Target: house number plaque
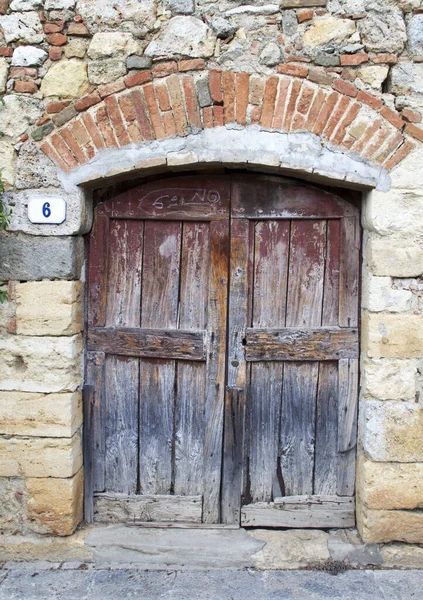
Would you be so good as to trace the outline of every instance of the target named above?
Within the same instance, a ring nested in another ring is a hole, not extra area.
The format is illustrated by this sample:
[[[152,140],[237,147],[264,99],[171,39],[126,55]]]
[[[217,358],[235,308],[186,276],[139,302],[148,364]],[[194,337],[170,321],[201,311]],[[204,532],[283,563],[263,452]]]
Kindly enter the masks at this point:
[[[41,197],[32,199],[28,204],[28,218],[31,223],[38,224],[62,224],[66,219],[66,201],[60,197]]]

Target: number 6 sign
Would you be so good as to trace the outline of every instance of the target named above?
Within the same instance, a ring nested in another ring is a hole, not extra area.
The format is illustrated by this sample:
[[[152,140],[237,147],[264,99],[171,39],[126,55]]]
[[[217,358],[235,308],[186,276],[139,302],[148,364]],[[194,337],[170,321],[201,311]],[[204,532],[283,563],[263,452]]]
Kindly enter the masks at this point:
[[[31,200],[28,204],[28,218],[32,223],[43,224],[43,223],[50,224],[60,224],[64,222],[66,218],[66,202],[63,198],[57,197],[38,197]]]

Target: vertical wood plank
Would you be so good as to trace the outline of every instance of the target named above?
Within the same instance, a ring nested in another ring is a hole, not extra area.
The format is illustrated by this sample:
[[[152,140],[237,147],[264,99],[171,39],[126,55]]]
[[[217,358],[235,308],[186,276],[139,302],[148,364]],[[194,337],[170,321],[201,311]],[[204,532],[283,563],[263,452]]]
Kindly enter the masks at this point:
[[[326,256],[322,318],[322,326],[337,326],[339,321],[339,289],[340,267],[340,219],[327,220],[327,237]]]
[[[356,453],[357,429],[358,376],[359,363],[357,359],[344,359],[339,361],[339,396],[338,419],[338,448],[339,452],[338,483],[338,495],[354,495]]]
[[[204,409],[206,364],[178,361],[175,412],[175,437],[174,490],[177,495],[194,495],[202,493],[203,479],[205,422]],[[179,328],[184,329],[204,329],[206,325],[206,318],[210,248],[210,225],[206,223],[187,223],[183,223],[183,233],[181,255],[181,272],[179,310]]]
[[[229,223],[225,221],[215,221],[210,224],[210,264],[207,329],[209,338],[208,359],[206,385],[205,421],[206,425],[204,453],[203,521],[207,523],[218,522],[219,514],[222,450],[223,414],[225,383],[226,349],[226,337],[229,253]]]
[[[315,426],[316,400],[318,381],[318,363],[293,362],[284,364],[284,382],[282,403],[281,450],[281,468],[285,489],[285,495],[296,495],[311,494],[313,490],[313,480],[315,445]],[[321,220],[292,221],[286,323],[286,327],[317,327],[321,325],[323,301],[324,263],[326,244],[326,222]]]
[[[87,410],[87,417],[88,421],[84,420],[84,430],[90,439],[92,458],[91,457],[92,471],[93,491],[101,491],[105,490],[104,473],[105,449],[105,413],[104,400],[105,396],[104,391],[104,368],[105,356],[103,352],[94,352],[88,351],[86,354],[86,375],[85,382],[90,388],[90,392],[87,398],[88,405],[84,407],[84,415]]]
[[[273,487],[278,481],[278,468],[280,415],[282,395],[283,364],[279,362],[262,362],[251,365],[249,460],[249,469],[250,491],[252,501],[271,501]],[[286,318],[286,299],[290,225],[289,221],[259,221],[255,226],[254,282],[253,299],[253,327],[284,327]]]
[[[336,495],[337,491],[338,456],[337,450],[338,434],[338,371],[336,361],[320,362],[317,398],[316,427],[315,458],[313,494]]]
[[[108,243],[109,219],[106,215],[102,215],[96,214],[90,236],[89,249],[88,288],[88,326],[104,326],[105,322],[106,299],[107,289],[106,285],[107,281],[107,247]]]
[[[173,446],[175,390],[175,360],[140,360],[140,438],[139,442],[140,488],[143,493],[159,494],[171,492],[173,483]],[[144,254],[142,279],[141,326],[147,328],[177,328],[179,292],[181,229],[181,222],[146,221],[144,232]]]
[[[340,272],[339,320],[339,326],[344,327],[355,327],[358,323],[358,300],[359,278],[359,266],[360,234],[359,221],[358,217],[346,217],[342,219],[341,232],[341,249]]]

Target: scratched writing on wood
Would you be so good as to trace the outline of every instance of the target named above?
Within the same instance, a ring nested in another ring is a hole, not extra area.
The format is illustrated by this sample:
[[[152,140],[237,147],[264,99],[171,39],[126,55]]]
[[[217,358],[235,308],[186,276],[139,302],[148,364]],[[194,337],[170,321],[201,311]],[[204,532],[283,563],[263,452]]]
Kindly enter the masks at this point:
[[[156,190],[145,195],[139,202],[139,207],[149,206],[153,206],[157,209],[161,210],[184,206],[196,206],[216,204],[220,201],[220,194],[217,190],[169,188],[162,190]]]

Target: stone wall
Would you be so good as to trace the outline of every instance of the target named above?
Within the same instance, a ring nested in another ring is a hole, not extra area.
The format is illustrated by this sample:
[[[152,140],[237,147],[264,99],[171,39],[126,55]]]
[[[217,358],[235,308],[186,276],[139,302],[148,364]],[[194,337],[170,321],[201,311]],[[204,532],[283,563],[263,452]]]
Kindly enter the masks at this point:
[[[7,190],[4,198],[13,211],[8,233],[0,233],[0,280],[9,290],[8,301],[0,307],[0,345],[4,359],[0,372],[0,484],[4,501],[0,510],[0,529],[69,535],[81,519],[82,491],[81,428],[83,235],[90,230],[92,219],[91,188],[102,188],[115,180],[155,173],[221,165],[263,170],[363,189],[364,262],[362,288],[362,373],[357,517],[360,531],[367,541],[396,540],[423,543],[423,461],[421,389],[423,261],[423,130],[420,125],[423,107],[423,6],[420,0],[283,0],[279,3],[193,0],[0,0],[0,94],[5,94],[0,109],[0,163]],[[61,225],[33,225],[26,216],[28,201],[39,196],[59,195],[67,200],[67,220]]]

